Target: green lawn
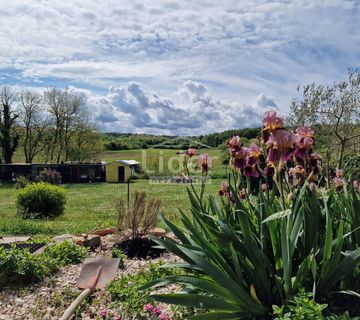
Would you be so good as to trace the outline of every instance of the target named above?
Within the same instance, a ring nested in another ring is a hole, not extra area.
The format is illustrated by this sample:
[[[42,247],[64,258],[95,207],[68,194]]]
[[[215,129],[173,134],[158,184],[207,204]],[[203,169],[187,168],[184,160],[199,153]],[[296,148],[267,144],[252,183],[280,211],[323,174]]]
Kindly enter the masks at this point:
[[[114,200],[118,197],[127,198],[127,184],[91,183],[93,184],[70,184],[64,186],[67,196],[67,203],[64,215],[54,220],[46,221],[23,220],[16,215],[16,191],[13,185],[4,184],[0,186],[0,235],[13,234],[50,234],[71,233],[75,234],[88,233],[99,228],[103,228],[115,225],[117,220],[114,205]],[[162,212],[173,221],[177,222],[178,216],[178,207],[186,211],[189,207],[189,203],[185,185],[179,184],[151,184],[149,180],[136,180],[130,184],[130,190],[142,190],[147,192],[149,197],[159,197],[162,201]],[[206,193],[217,193],[221,179],[220,181],[215,179],[210,181],[206,189]]]

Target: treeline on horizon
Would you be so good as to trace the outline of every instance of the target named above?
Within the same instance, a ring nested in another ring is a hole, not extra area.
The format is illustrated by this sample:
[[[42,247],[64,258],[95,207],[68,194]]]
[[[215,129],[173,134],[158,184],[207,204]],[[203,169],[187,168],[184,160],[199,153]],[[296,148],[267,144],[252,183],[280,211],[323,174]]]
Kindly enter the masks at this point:
[[[241,129],[227,130],[223,132],[197,136],[180,136],[158,135],[144,134],[122,133],[111,132],[107,133],[103,133],[104,146],[105,150],[120,150],[143,149],[151,148],[162,149],[185,149],[191,147],[202,148],[211,147],[216,148],[224,144],[226,140],[230,139],[232,136],[237,135],[247,140],[258,138],[260,136],[261,128],[245,128]]]

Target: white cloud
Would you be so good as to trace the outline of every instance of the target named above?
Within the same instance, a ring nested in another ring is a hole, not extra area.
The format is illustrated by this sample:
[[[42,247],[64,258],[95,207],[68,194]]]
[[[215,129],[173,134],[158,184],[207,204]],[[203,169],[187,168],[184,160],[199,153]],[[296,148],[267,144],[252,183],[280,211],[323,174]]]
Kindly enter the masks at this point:
[[[165,134],[173,134],[192,135],[203,134],[235,128],[260,126],[261,122],[262,111],[258,112],[257,108],[276,108],[275,102],[270,98],[262,94],[256,100],[254,106],[243,104],[236,101],[219,100],[212,96],[202,84],[188,80],[178,89],[180,105],[175,104],[172,99],[146,92],[138,83],[130,82],[122,86],[110,87],[106,95],[95,95],[87,97],[86,104],[100,127],[107,131],[128,132],[153,132]]]
[[[102,98],[117,97],[124,82],[139,81],[147,92],[154,90],[162,96],[170,96],[173,104],[165,108],[170,102],[151,95],[143,116],[137,116],[140,122],[150,121],[145,130],[161,130],[160,118],[171,119],[174,108],[185,111],[197,120],[195,114],[233,104],[229,100],[241,101],[245,105],[251,105],[258,113],[267,102],[258,95],[263,93],[277,101],[277,108],[285,113],[297,85],[314,81],[327,83],[344,78],[346,67],[358,67],[360,63],[360,37],[358,31],[358,22],[360,18],[360,4],[358,0],[294,0],[234,0],[214,1],[210,0],[184,1],[159,0],[155,1],[109,0],[36,1],[12,0],[3,5],[0,14],[0,79],[11,84],[34,86],[75,86],[105,92],[109,86],[115,87]],[[125,101],[139,105],[131,109],[139,113],[144,106],[135,99],[136,93],[132,93],[127,89]],[[186,79],[193,79],[204,85],[219,98],[215,100],[196,83],[186,83]],[[113,114],[104,112],[104,120],[115,120]],[[222,119],[230,122],[225,125],[232,126],[231,117],[224,115]],[[155,106],[161,106],[162,113],[154,113]],[[180,130],[177,126],[178,121],[174,121],[174,132]],[[179,95],[173,94],[180,85]],[[259,96],[259,105],[254,99]],[[221,117],[216,113],[210,117]]]

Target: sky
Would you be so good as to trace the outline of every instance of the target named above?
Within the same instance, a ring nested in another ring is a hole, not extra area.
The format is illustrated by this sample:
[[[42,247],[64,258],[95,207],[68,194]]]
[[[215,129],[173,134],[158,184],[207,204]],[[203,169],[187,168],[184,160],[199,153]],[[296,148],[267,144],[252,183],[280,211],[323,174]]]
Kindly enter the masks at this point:
[[[348,67],[360,68],[360,0],[296,0],[292,1],[246,0],[227,1],[203,0],[182,1],[162,0],[144,1],[128,0],[61,0],[0,0],[0,84],[42,91],[50,87],[69,88],[80,95],[100,130],[105,131],[182,135],[197,135],[237,128],[260,126],[263,111],[274,110],[285,116],[289,111],[289,105],[297,86],[313,82],[327,84],[345,79]]]

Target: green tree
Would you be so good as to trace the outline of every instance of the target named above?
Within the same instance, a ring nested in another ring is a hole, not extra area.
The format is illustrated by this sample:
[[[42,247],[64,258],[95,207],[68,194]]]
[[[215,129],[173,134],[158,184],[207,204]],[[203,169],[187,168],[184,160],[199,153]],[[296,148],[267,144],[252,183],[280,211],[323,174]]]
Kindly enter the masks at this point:
[[[2,86],[0,93],[0,128],[1,148],[2,158],[5,163],[11,163],[12,158],[15,151],[18,145],[19,141],[19,135],[16,131],[16,121],[19,115],[13,110],[13,106],[16,100],[16,92],[12,90],[7,86]]]
[[[342,168],[346,151],[351,149],[353,142],[360,138],[360,73],[356,70],[348,69],[348,80],[335,83],[329,86],[319,85],[313,83],[297,89],[300,97],[294,97],[290,105],[291,112],[287,120],[289,125],[295,127],[306,125],[314,127],[320,136],[320,140],[326,148],[326,153],[329,160],[334,154],[336,157],[337,168]]]
[[[48,130],[47,120],[44,113],[43,102],[42,96],[37,93],[29,91],[23,91],[20,96],[20,115],[21,125],[23,130],[22,139],[22,145],[26,163],[32,163],[34,157],[45,149],[46,145],[44,137],[47,129]]]

